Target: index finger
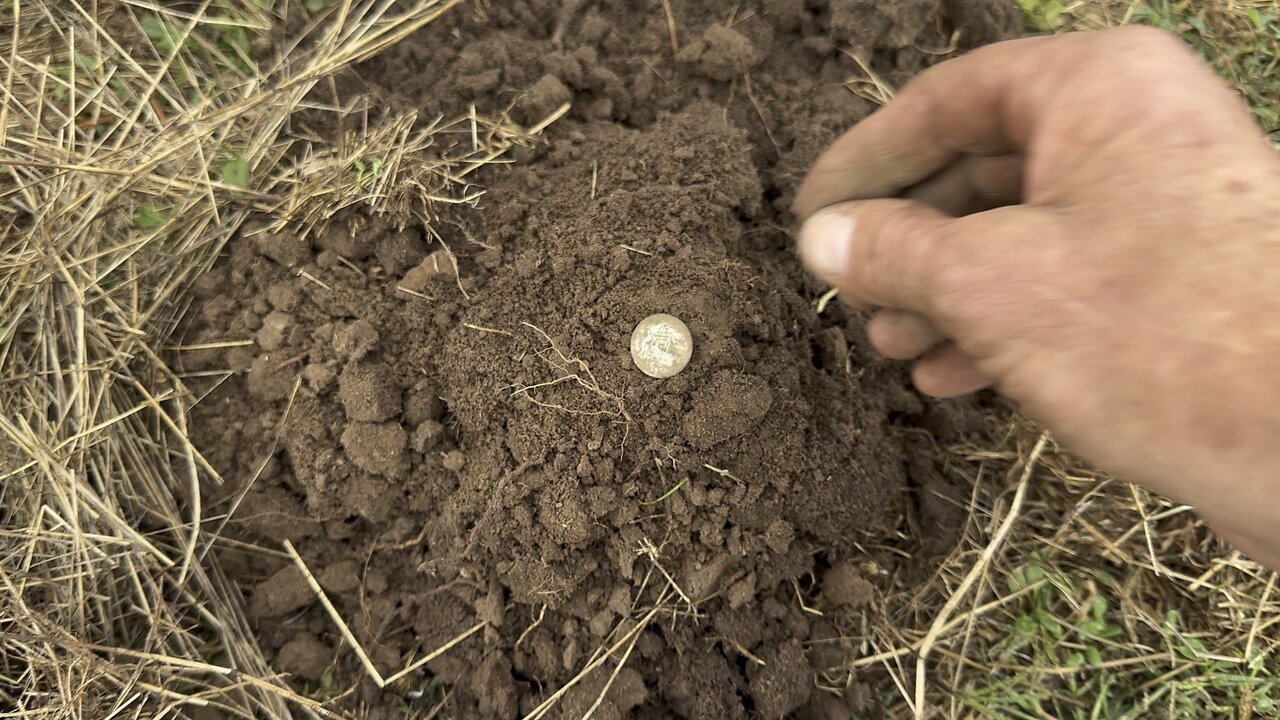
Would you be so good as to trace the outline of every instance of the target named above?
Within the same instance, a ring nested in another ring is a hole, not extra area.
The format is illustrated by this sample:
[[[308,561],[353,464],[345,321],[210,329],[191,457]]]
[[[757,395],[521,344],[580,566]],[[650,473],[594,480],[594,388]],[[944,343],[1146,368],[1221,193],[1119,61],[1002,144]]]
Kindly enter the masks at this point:
[[[943,169],[963,155],[1003,155],[1024,150],[1050,84],[1033,82],[1034,77],[1052,77],[1078,48],[1080,35],[1048,38],[1030,38],[991,45],[930,68],[904,87],[895,99],[841,136],[815,163],[797,193],[793,209],[801,220],[827,205],[842,201],[895,196]]]

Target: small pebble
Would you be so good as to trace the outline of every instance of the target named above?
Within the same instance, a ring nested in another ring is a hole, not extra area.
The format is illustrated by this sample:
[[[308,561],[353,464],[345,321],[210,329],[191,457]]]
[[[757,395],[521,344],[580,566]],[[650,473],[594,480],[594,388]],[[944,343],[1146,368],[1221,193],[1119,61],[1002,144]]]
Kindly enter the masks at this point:
[[[448,470],[455,472],[459,471],[465,466],[466,458],[462,451],[454,450],[445,454],[443,461],[443,466]]]

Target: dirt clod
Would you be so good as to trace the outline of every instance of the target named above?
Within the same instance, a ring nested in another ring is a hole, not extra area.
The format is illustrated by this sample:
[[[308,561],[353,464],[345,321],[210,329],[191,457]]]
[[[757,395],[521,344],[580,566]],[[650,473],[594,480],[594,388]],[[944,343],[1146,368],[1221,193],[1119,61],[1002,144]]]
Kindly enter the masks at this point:
[[[406,232],[394,232],[386,236],[377,243],[375,254],[379,263],[386,272],[393,276],[398,276],[408,268],[415,266],[422,261],[426,254],[426,247],[418,233]]]
[[[713,25],[706,30],[699,41],[691,44],[682,51],[680,57],[683,61],[695,63],[699,72],[712,80],[729,81],[746,73],[757,61],[756,50],[748,38],[728,27],[721,25]]]
[[[336,222],[329,225],[316,239],[316,244],[321,250],[328,251],[349,261],[354,262],[364,260],[374,253],[375,239],[373,235],[357,231],[348,225],[343,223]]]
[[[265,581],[255,587],[249,612],[256,617],[275,617],[295,612],[312,603],[316,599],[300,570],[291,564],[278,571]]]
[[[280,356],[271,354],[264,354],[254,359],[247,375],[246,382],[249,393],[262,401],[271,402],[282,400],[289,396],[295,380],[295,369],[280,362]]]
[[[466,459],[465,454],[457,450],[446,453],[442,462],[443,467],[450,471],[457,472],[462,470],[465,465]]]
[[[366,319],[361,318],[338,328],[333,332],[334,348],[338,355],[357,362],[367,355],[378,342],[379,334],[375,326]]]
[[[348,418],[354,421],[367,422],[378,422],[388,420],[400,414],[401,408],[402,390],[394,379],[390,368],[382,363],[349,362],[339,377],[338,397]]]
[[[648,694],[642,677],[633,669],[624,667],[617,675],[606,692],[604,687],[609,677],[603,673],[597,673],[593,680],[583,683],[568,694],[564,701],[561,718],[585,717],[588,711],[604,696],[592,717],[613,720],[623,720],[629,716],[632,709],[644,702]]]
[[[855,608],[868,604],[874,599],[874,586],[862,576],[852,561],[843,561],[828,569],[822,580],[822,598],[835,606]]]
[[[302,632],[282,646],[276,656],[274,665],[279,671],[291,673],[301,679],[313,682],[320,680],[333,657],[333,649],[308,632]]]
[[[288,330],[292,324],[292,317],[282,312],[273,312],[264,319],[257,335],[258,344],[265,350],[278,350],[284,344]]]
[[[348,424],[341,437],[342,445],[351,461],[359,468],[370,473],[398,478],[403,476],[408,470],[407,435],[398,422],[353,422]]]
[[[877,45],[895,49],[909,46],[929,27],[939,0],[903,0],[888,4],[871,0],[833,0],[831,4],[831,27],[835,38],[841,41],[853,43],[863,49]]]
[[[281,234],[263,232],[255,236],[258,250],[265,256],[286,267],[294,267],[302,265],[311,260],[311,248],[309,243],[299,238]]]
[[[399,286],[412,292],[425,293],[436,279],[453,275],[453,269],[448,251],[441,249],[431,253],[420,263],[412,268],[405,275]]]
[[[347,593],[355,590],[359,587],[360,579],[359,575],[360,569],[359,564],[353,560],[343,560],[327,566],[319,575],[317,579],[323,589],[327,592],[337,594]]]
[[[724,370],[717,373],[709,383],[695,393],[691,410],[683,417],[683,429],[686,437],[694,446],[705,450],[732,438],[746,435],[765,417],[773,403],[773,396],[768,384],[763,378],[730,370]]]
[[[524,102],[527,112],[528,121],[536,122],[546,117],[562,105],[572,99],[573,93],[559,78],[552,74],[546,74],[529,90]]]
[[[790,639],[768,650],[761,656],[764,666],[753,666],[749,672],[751,693],[758,706],[761,717],[781,718],[803,706],[810,697],[812,685],[810,681],[813,671],[799,642]]]

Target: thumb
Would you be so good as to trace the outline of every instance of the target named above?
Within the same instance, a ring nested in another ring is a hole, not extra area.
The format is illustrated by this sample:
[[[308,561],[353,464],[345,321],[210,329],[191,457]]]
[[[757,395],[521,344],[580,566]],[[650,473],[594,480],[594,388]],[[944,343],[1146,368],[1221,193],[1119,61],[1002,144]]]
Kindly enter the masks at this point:
[[[932,306],[932,281],[938,269],[939,246],[951,232],[951,226],[956,220],[925,204],[909,200],[894,199],[845,202],[823,208],[807,219],[800,231],[799,253],[807,268],[818,278],[840,290],[842,299],[855,307],[886,306],[928,314]]]
[[[971,334],[992,322],[1014,320],[997,317],[1034,299],[1024,295],[1035,291],[1029,285],[1069,233],[1055,211],[1026,205],[1009,206],[955,218],[922,203],[903,199],[844,202],[829,206],[812,215],[800,230],[799,253],[811,273],[840,290],[842,299],[855,307],[886,307],[912,311],[926,316],[951,337]]]

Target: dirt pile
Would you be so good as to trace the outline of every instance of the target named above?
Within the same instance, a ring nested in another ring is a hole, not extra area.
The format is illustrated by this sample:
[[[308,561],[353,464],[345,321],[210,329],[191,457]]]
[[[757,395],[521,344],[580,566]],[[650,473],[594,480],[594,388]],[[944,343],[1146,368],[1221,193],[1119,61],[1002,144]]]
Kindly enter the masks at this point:
[[[999,3],[764,1],[676,6],[678,53],[661,10],[618,2],[532,3],[463,9],[343,80],[343,88],[375,93],[388,108],[418,106],[428,115],[475,106],[537,120],[569,100],[575,109],[512,169],[490,172],[480,207],[447,212],[428,229],[350,213],[314,239],[275,235],[247,226],[226,261],[202,279],[184,344],[249,341],[181,353],[184,370],[217,378],[192,418],[199,446],[230,483],[207,491],[210,506],[237,504],[229,535],[271,549],[270,555],[228,544],[223,566],[246,587],[249,611],[279,668],[313,684],[325,676],[363,687],[348,703],[391,718],[397,702],[446,703],[448,716],[513,718],[533,710],[609,647],[617,652],[560,698],[554,716],[723,718],[839,715],[866,699],[858,692],[814,690],[816,672],[843,662],[874,592],[865,575],[893,562],[866,549],[890,532],[908,507],[927,527],[938,515],[907,492],[934,477],[929,459],[899,425],[923,426],[944,442],[956,438],[952,422],[908,391],[900,369],[873,359],[856,320],[837,308],[815,313],[816,287],[793,261],[785,207],[798,174],[836,133],[872,109],[840,84],[854,67],[839,50],[866,52],[883,78],[900,83],[955,37],[963,45],[1007,33],[1016,15]],[[284,538],[294,543],[384,676],[483,621],[485,629],[384,692],[363,678],[298,570],[271,558]],[[694,334],[693,360],[679,376],[657,381],[633,367],[627,345],[636,321],[659,311],[678,316]]]

